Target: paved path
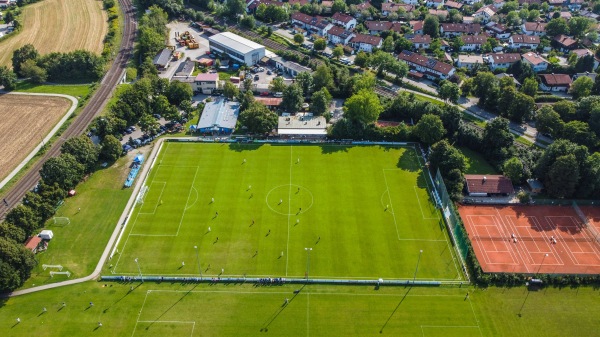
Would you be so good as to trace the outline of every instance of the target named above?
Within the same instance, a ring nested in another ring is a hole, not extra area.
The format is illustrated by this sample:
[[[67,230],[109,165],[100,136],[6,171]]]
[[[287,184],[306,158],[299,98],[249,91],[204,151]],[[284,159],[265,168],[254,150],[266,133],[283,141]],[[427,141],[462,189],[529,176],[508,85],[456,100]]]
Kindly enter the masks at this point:
[[[78,106],[78,100],[74,97],[69,95],[57,94],[30,93],[14,92],[5,92],[0,89],[0,94],[23,95],[35,96],[39,96],[60,97],[68,99],[72,102],[72,105],[62,118],[50,132],[46,136],[41,143],[37,145],[21,163],[11,171],[9,175],[5,179],[0,182],[0,189],[4,187],[37,153],[42,147],[50,141],[50,140],[62,126],[71,116]]]

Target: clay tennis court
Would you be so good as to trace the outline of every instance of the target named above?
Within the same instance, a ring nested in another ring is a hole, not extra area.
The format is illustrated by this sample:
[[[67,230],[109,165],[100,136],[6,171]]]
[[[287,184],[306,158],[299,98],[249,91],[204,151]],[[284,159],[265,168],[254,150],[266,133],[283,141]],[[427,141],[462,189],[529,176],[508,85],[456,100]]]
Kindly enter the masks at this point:
[[[600,273],[600,244],[592,231],[585,225],[572,206],[483,206],[463,205],[458,209],[480,265],[485,272],[543,273],[570,274],[591,274]],[[597,206],[580,207],[590,221],[590,225],[600,229],[600,210]]]

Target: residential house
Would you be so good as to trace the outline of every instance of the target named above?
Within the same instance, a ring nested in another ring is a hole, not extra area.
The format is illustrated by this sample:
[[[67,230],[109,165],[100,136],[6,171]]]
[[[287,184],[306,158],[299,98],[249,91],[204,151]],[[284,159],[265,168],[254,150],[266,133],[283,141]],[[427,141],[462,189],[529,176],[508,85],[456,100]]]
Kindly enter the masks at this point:
[[[411,5],[419,5],[419,1],[417,0],[402,0],[403,3]]]
[[[568,8],[572,11],[579,11],[585,2],[584,0],[568,0],[567,5]]]
[[[543,71],[547,70],[548,66],[549,66],[549,62],[540,55],[536,53],[530,52],[523,54],[522,57],[523,62],[530,64],[535,72]]]
[[[600,60],[593,52],[588,49],[576,49],[571,51],[571,52],[577,56],[577,59],[579,59],[586,56],[591,56],[594,58],[594,62],[593,69],[594,71],[600,64]]]
[[[473,4],[483,1],[481,0],[463,0],[463,3],[467,5],[475,5]]]
[[[219,85],[219,76],[217,72],[213,73],[201,73],[197,75],[195,79],[192,83],[192,90],[195,92],[205,94],[211,94],[215,90],[219,88],[218,83]]]
[[[440,18],[440,20],[446,20],[449,14],[447,10],[441,9],[437,9],[433,8],[428,10],[428,13],[433,16]]]
[[[444,8],[448,10],[455,9],[460,11],[462,9],[463,5],[462,3],[457,2],[449,0],[445,2],[444,7]]]
[[[461,39],[464,45],[460,47],[460,51],[464,52],[469,51],[471,51],[480,50],[483,44],[485,44],[487,41],[488,36],[483,34],[481,35],[464,35],[460,36]]]
[[[355,35],[351,32],[339,26],[332,26],[327,32],[327,38],[329,42],[335,45],[336,44],[340,44],[347,45],[352,37]]]
[[[320,36],[326,36],[326,33],[333,25],[323,18],[318,16],[316,17],[310,16],[300,12],[294,12],[291,17],[291,22],[295,25],[300,27],[306,30],[310,34],[316,34]]]
[[[472,16],[463,16],[462,23],[467,24],[472,24],[476,23],[476,18]]]
[[[481,25],[479,24],[450,23],[441,23],[440,26],[440,30],[442,35],[447,38],[452,37],[468,34],[478,34],[481,30]]]
[[[566,0],[548,0],[549,8],[551,10],[555,9],[556,8],[560,8],[566,5]]]
[[[413,43],[414,48],[421,49],[427,49],[430,47],[431,41],[432,40],[430,35],[426,35],[417,34],[413,35],[405,35],[406,38]]]
[[[572,81],[569,75],[565,74],[542,74],[537,76],[540,78],[540,83],[539,88],[544,91],[558,91],[567,92],[572,84]]]
[[[430,8],[437,8],[444,5],[444,0],[426,0],[426,6]]]
[[[534,4],[538,5],[538,8],[541,5],[542,1],[540,0],[518,0],[519,5],[523,6],[524,5],[530,5]]]
[[[381,48],[383,40],[382,37],[363,34],[356,34],[350,41],[350,45],[355,49],[364,51],[369,53],[373,52],[375,48]]]
[[[403,50],[398,57],[402,61],[406,62],[409,67],[417,71],[422,73],[427,77],[433,80],[440,79],[447,79],[455,74],[455,68],[451,65],[410,51]]]
[[[331,10],[333,5],[333,1],[325,0],[321,2],[322,13],[327,14],[331,13]]]
[[[563,52],[566,52],[570,50],[576,49],[578,45],[576,40],[568,36],[562,34],[555,37],[554,36],[553,42],[556,47]]]
[[[466,68],[471,69],[484,65],[484,61],[482,56],[480,55],[458,55],[458,57],[457,66],[461,68]]]
[[[369,3],[371,2],[367,1],[360,4],[356,5],[357,13],[356,11],[355,17],[357,18],[361,18],[362,16],[362,12],[367,11],[372,8],[375,8]],[[370,17],[366,19],[372,19]]]
[[[246,2],[246,11],[249,13],[255,13],[259,5],[263,4],[266,6],[272,5],[282,7],[286,4],[285,3],[277,1],[267,0],[251,0]]]
[[[532,49],[536,49],[540,44],[540,40],[539,36],[533,36],[518,34],[514,34],[509,39],[509,47],[513,49],[526,48]]]
[[[488,6],[483,7],[476,11],[473,15],[475,17],[480,19],[480,22],[485,23],[489,22],[494,15],[496,15],[497,8],[492,5],[488,5]]]
[[[371,35],[376,35],[384,31],[394,31],[402,34],[402,25],[400,22],[380,21],[364,21],[364,25]]]
[[[302,6],[310,3],[310,0],[289,0],[288,3],[288,4],[290,7],[296,5],[294,4],[298,4],[300,7]]]
[[[333,23],[340,26],[344,27],[347,30],[351,30],[355,28],[357,24],[357,20],[351,16],[349,15],[337,12],[332,17]]]
[[[566,11],[560,11],[559,13],[559,17],[568,21],[572,18],[572,14],[570,12]],[[553,17],[555,12],[554,11],[550,11],[546,14],[546,18],[550,21]]]
[[[423,29],[424,21],[422,20],[416,20],[414,21],[409,21],[409,25],[412,29],[414,34],[423,34]]]
[[[511,78],[513,82],[517,88],[521,87],[521,83],[516,79],[514,77],[512,74],[502,73],[498,74],[496,74],[495,77],[499,79],[499,80],[506,77]]]
[[[596,73],[584,72],[586,73],[577,73],[573,75],[573,81],[580,77],[586,77],[590,78],[594,83],[598,74]]]
[[[505,2],[504,0],[493,0],[492,2],[493,6],[497,9],[501,9],[504,6]]]
[[[507,39],[509,38],[511,34],[511,30],[502,24],[497,23],[493,22],[489,22],[489,23],[485,25],[485,31],[492,36],[498,39],[503,39],[501,40]]]
[[[581,10],[579,13],[580,16],[588,18],[594,20],[598,21],[600,19],[600,15],[597,14],[587,9],[583,9],[585,10]]]
[[[544,36],[547,33],[545,32],[547,23],[539,22],[525,22],[521,27],[523,33],[526,35]]]
[[[382,16],[387,16],[391,13],[395,13],[402,9],[407,12],[412,12],[415,8],[415,6],[402,3],[388,2],[386,2],[381,5],[382,9],[381,12]]]
[[[483,57],[485,61],[490,69],[494,70],[498,68],[507,68],[513,64],[521,60],[521,55],[517,53],[491,53],[487,54]]]

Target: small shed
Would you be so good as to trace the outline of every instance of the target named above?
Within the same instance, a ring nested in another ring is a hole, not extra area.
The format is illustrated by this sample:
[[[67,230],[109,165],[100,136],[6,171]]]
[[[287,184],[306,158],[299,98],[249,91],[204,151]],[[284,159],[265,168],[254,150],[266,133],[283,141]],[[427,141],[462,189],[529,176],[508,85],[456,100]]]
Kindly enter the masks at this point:
[[[532,193],[541,193],[544,187],[542,182],[536,179],[527,179],[527,183]]]
[[[504,196],[514,193],[514,189],[511,181],[507,177],[500,175],[465,175],[467,195],[475,197]]]
[[[43,245],[42,244],[42,238],[41,238],[38,236],[32,236],[34,237],[30,237],[25,243],[25,247],[30,250],[35,254]]]
[[[170,49],[166,48],[162,50],[154,57],[153,63],[157,68],[159,70],[163,70],[169,67],[169,63],[171,60],[172,55],[172,51]]]
[[[42,239],[45,240],[51,240],[53,237],[53,231],[51,230],[42,230],[38,236]]]

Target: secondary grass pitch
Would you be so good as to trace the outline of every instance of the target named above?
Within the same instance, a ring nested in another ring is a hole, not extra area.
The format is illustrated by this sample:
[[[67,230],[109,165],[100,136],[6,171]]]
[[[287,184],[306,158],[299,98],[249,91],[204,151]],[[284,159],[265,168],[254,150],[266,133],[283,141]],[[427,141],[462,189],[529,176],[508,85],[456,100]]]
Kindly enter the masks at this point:
[[[310,278],[412,279],[419,263],[416,279],[458,280],[463,278],[440,216],[430,200],[427,183],[415,150],[411,147],[373,147],[208,144],[165,142],[145,185],[149,187],[142,204],[136,206],[112,263],[112,272],[121,275],[138,275],[136,257],[143,275],[165,275],[198,276],[200,268],[204,276],[292,277],[303,278],[308,270]]]

